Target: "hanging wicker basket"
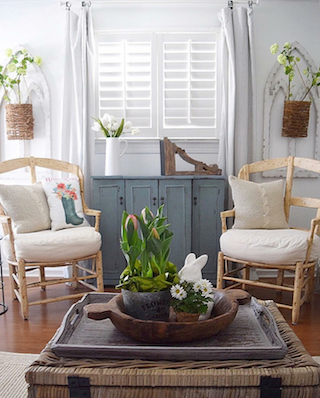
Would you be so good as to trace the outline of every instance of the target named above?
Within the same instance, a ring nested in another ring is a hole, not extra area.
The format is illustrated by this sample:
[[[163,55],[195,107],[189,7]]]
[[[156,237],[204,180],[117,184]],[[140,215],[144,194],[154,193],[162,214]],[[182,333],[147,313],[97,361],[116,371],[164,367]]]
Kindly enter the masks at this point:
[[[303,137],[307,137],[308,132],[309,116],[311,101],[285,101],[284,106],[283,124],[282,133],[282,137],[291,137],[296,138]]]
[[[32,109],[32,104],[9,104],[5,106],[6,110],[6,116],[7,136],[8,140],[30,140],[34,138],[33,128],[34,124],[33,114]]]

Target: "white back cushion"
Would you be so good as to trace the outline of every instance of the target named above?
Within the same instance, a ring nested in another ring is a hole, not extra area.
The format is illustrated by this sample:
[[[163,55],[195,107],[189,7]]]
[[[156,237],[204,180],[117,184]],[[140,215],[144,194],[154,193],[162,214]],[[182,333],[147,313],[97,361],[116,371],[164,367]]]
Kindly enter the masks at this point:
[[[284,181],[280,180],[266,183],[256,183],[249,181],[242,180],[233,176],[229,176],[229,183],[231,187],[235,210],[235,222],[233,228],[242,229],[274,229],[289,228],[285,217],[284,206]]]
[[[51,224],[47,199],[42,186],[40,182],[36,184],[23,186],[24,185],[0,185],[0,201],[4,209],[6,214],[12,218],[14,230],[18,233],[26,233],[50,229]]]

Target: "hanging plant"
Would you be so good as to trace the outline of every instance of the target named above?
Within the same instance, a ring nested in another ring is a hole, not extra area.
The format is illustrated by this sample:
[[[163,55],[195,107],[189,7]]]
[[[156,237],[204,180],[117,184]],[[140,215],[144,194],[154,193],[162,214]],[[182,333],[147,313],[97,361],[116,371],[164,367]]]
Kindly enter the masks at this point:
[[[25,77],[27,73],[28,66],[33,63],[40,65],[42,61],[40,56],[32,57],[26,49],[19,50],[15,53],[13,53],[12,49],[7,49],[6,54],[8,61],[4,66],[0,65],[0,88],[3,88],[4,92],[4,98],[7,104],[6,107],[6,114],[7,136],[9,140],[16,139],[33,139],[33,121],[32,104],[27,103],[29,99],[29,94],[24,104],[22,103],[21,86],[23,83],[27,87]]]
[[[300,61],[300,57],[296,56],[292,53],[294,49],[291,44],[288,42],[285,43],[282,52],[279,51],[279,46],[277,43],[273,44],[270,48],[271,53],[275,55],[278,54],[277,59],[279,64],[283,65],[284,72],[288,77],[288,89],[285,96],[283,122],[282,135],[284,137],[291,137],[295,138],[302,137],[307,137],[309,121],[309,117],[311,102],[310,92],[313,87],[320,85],[320,68],[314,72],[308,66],[302,73],[298,65]],[[304,89],[303,95],[301,101],[296,101],[292,100],[293,95],[292,93],[293,83],[296,73],[297,72],[302,82]]]

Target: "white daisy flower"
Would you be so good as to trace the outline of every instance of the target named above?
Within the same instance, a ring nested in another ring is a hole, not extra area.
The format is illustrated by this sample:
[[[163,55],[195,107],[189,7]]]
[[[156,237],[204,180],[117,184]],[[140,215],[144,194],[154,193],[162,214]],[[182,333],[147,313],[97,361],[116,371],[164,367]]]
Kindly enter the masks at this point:
[[[202,284],[200,279],[199,281],[195,282],[193,286],[193,290],[196,292],[197,292],[202,288]]]
[[[198,282],[200,282],[201,286],[200,288],[204,296],[206,297],[206,295],[211,294],[213,290],[213,286],[211,282],[209,280],[205,279],[202,279]]]
[[[170,290],[172,297],[178,299],[178,300],[182,300],[187,297],[187,293],[183,288],[183,287],[178,284],[177,284],[173,286],[172,286]]]

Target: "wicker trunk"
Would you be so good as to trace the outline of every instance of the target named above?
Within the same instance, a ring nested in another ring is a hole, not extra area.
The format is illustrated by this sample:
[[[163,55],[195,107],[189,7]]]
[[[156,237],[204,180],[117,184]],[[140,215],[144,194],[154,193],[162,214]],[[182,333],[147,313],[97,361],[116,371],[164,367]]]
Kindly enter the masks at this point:
[[[7,139],[12,140],[30,140],[34,138],[33,128],[34,122],[32,108],[32,104],[9,104],[5,106],[6,110]]]
[[[218,361],[213,358],[209,361],[170,361],[91,359],[57,357],[52,351],[49,343],[40,356],[28,369],[26,373],[26,380],[29,385],[29,398],[64,398],[75,397],[142,398],[241,398],[320,398],[320,367],[311,357],[273,303],[268,307],[275,319],[281,335],[288,347],[288,354],[281,360],[232,360]]]
[[[285,101],[284,106],[283,124],[282,133],[282,137],[290,137],[294,138],[307,137],[308,132],[309,116],[311,101]]]

